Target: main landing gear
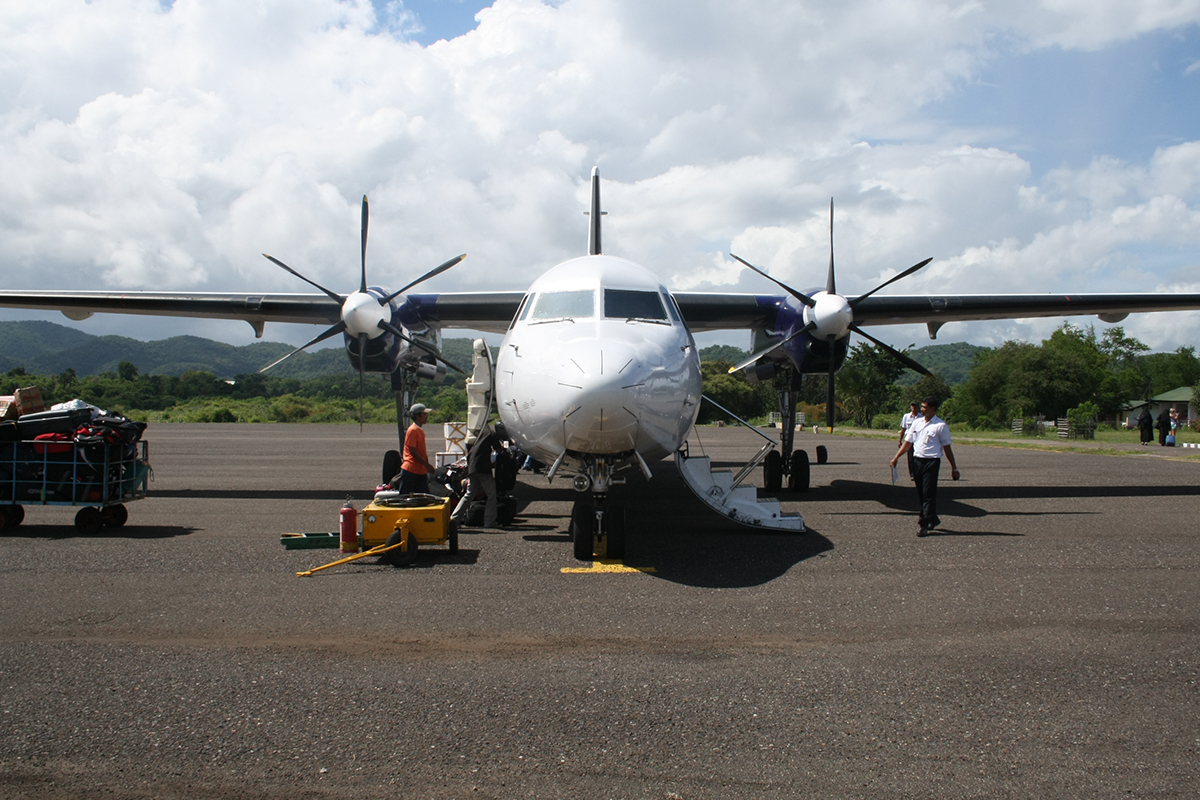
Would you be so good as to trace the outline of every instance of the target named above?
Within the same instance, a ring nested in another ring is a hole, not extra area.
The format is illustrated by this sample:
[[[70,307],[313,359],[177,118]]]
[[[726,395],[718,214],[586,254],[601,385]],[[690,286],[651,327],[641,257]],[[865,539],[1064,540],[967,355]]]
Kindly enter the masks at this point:
[[[763,463],[764,489],[771,492],[782,491],[785,479],[788,491],[804,492],[810,488],[810,460],[807,452],[802,449],[793,450],[796,422],[796,404],[798,387],[789,369],[781,377],[775,387],[781,414],[780,451],[773,451],[767,454]],[[823,444],[815,448],[817,464],[825,464],[828,460],[828,450]]]

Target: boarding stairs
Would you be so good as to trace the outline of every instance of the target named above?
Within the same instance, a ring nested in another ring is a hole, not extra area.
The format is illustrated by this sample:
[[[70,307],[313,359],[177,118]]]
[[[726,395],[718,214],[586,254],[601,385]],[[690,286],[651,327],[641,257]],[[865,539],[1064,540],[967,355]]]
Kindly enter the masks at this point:
[[[704,455],[690,456],[686,443],[675,455],[675,463],[686,484],[706,505],[734,522],[750,527],[797,532],[805,532],[803,517],[798,513],[784,512],[779,501],[773,498],[758,498],[758,489],[752,485],[741,485],[743,481],[777,445],[776,441],[706,396],[702,399],[709,401],[767,441],[754,458],[736,473],[728,469],[712,469],[710,456]]]

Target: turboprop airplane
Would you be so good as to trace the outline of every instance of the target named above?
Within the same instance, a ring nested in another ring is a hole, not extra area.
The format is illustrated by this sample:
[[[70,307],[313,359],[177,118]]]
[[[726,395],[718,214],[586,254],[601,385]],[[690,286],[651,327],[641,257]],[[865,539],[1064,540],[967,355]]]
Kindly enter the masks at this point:
[[[575,557],[587,560],[597,553],[620,559],[625,547],[624,508],[608,498],[628,470],[652,478],[650,464],[672,454],[687,484],[707,505],[741,524],[804,531],[802,518],[782,512],[777,501],[757,498],[755,487],[738,485],[757,461],[736,476],[710,471],[707,457],[690,457],[684,446],[702,402],[700,365],[693,332],[750,329],[753,355],[737,366],[752,379],[773,381],[783,414],[781,443],[770,440],[760,453],[767,491],[780,491],[785,475],[790,489],[808,488],[808,455],[793,448],[795,396],[804,375],[824,374],[830,381],[826,421],[833,427],[833,377],[847,359],[851,331],[865,337],[912,368],[928,374],[920,364],[862,330],[865,326],[925,323],[932,339],[944,324],[955,321],[1096,314],[1105,322],[1118,322],[1130,313],[1200,309],[1200,294],[943,295],[875,296],[878,291],[929,264],[928,258],[865,293],[851,296],[836,292],[832,246],[824,291],[796,291],[734,255],[736,260],[778,285],[786,294],[670,292],[647,268],[602,252],[599,173],[592,170],[587,254],[550,268],[524,291],[421,294],[409,290],[451,268],[464,257],[453,258],[394,292],[368,285],[366,274],[368,203],[363,197],[361,278],[358,290],[344,296],[322,287],[271,255],[270,261],[319,289],[322,294],[266,294],[134,292],[0,291],[0,306],[58,311],[77,321],[99,312],[245,320],[261,338],[266,322],[325,324],[328,328],[291,354],[339,334],[356,371],[390,373],[397,400],[400,438],[414,381],[442,375],[449,365],[440,352],[441,331],[457,328],[504,334],[489,380],[500,417],[520,448],[548,465],[550,478],[569,476],[579,495],[570,521]]]

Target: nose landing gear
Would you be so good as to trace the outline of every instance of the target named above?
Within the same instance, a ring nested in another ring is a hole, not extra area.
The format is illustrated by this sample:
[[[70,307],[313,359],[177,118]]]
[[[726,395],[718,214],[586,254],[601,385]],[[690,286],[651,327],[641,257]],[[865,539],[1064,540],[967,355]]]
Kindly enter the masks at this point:
[[[573,505],[570,527],[575,558],[579,560],[608,559],[619,560],[625,557],[625,506],[618,504],[609,504],[608,499],[608,489],[614,484],[620,484],[625,480],[613,478],[614,464],[605,457],[598,457],[587,462],[587,472],[578,474],[573,479],[573,487],[580,492],[592,491],[591,497],[577,499]]]

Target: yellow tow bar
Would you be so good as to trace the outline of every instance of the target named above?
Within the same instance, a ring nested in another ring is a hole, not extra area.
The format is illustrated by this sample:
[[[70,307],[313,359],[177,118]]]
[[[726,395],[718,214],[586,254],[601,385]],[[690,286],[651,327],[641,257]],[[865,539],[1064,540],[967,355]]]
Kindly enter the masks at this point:
[[[406,547],[407,540],[402,542],[390,545],[380,545],[363,552],[349,556],[313,569],[308,571],[298,572],[296,576],[303,577],[310,577],[313,573],[353,561],[371,555],[380,555],[395,549]]]

